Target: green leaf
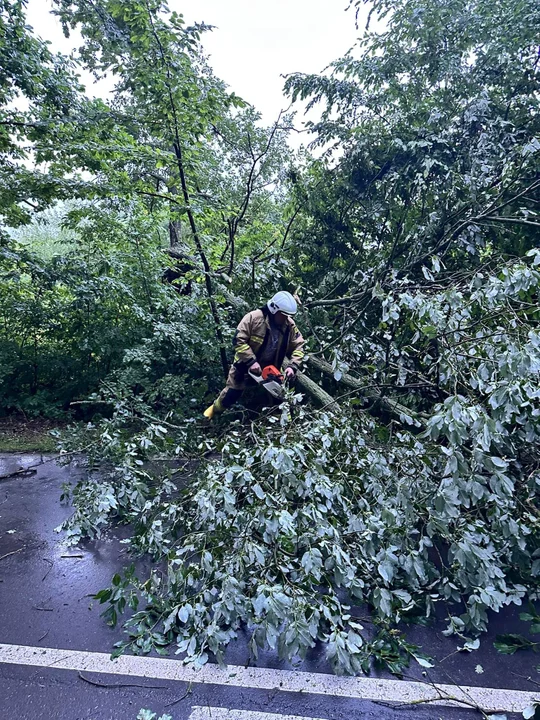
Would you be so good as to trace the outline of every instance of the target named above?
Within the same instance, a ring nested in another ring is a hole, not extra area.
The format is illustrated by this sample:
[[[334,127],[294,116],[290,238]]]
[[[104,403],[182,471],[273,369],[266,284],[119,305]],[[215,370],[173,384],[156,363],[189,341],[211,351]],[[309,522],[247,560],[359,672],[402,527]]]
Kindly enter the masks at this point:
[[[413,653],[413,656],[420,666],[426,668],[430,668],[434,667],[434,665],[432,661],[426,657],[420,656]]]
[[[521,635],[517,634],[504,634],[502,635],[498,635],[494,643],[494,647],[500,652],[504,654],[513,654],[518,650],[527,648],[531,646],[531,642]]]
[[[385,560],[379,564],[378,567],[379,574],[381,575],[386,582],[391,583],[394,575],[394,566],[392,562],[388,560]]]
[[[192,608],[190,604],[186,604],[179,609],[177,615],[178,613],[178,618],[182,623],[186,623],[188,620],[192,612]]]
[[[476,638],[472,640],[467,640],[461,649],[470,652],[474,651],[479,649],[480,645],[480,638]]]

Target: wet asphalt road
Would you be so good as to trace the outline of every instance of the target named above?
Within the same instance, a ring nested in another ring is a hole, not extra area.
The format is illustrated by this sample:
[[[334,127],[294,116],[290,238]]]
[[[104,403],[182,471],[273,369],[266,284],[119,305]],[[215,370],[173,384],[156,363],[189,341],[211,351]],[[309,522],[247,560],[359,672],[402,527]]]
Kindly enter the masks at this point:
[[[98,615],[102,608],[89,597],[109,584],[113,574],[129,563],[124,548],[114,536],[85,544],[82,549],[67,548],[54,530],[71,512],[59,502],[62,483],[76,481],[84,471],[74,463],[62,468],[51,462],[40,464],[40,455],[20,456],[0,456],[0,476],[6,476],[22,467],[37,466],[35,475],[15,475],[0,481],[0,643],[108,653],[122,634],[120,629],[110,629]],[[416,719],[468,720],[479,716],[475,711],[427,706],[395,708],[370,702],[324,696],[208,685],[193,685],[188,694],[186,683],[92,674],[89,679],[116,687],[96,687],[73,671],[0,664],[0,707],[4,718],[23,720],[59,719],[65,720],[135,720],[140,708],[148,708],[158,713],[167,712],[176,720],[187,720],[193,706],[220,707],[336,720],[363,719],[399,720]],[[456,653],[457,640],[442,636],[443,625],[432,628],[410,627],[407,636],[437,661],[427,677],[436,682],[531,691],[540,690],[539,657],[527,651],[510,657],[498,654],[492,646],[495,635],[502,632],[526,632],[526,625],[518,620],[520,608],[512,608],[492,620],[489,634],[483,637],[480,649],[471,654]],[[230,665],[245,665],[248,658],[246,640],[240,637],[226,656]],[[320,673],[331,672],[322,654],[315,652],[297,671]],[[259,657],[258,666],[291,669],[270,652]],[[422,667],[410,667],[409,679],[422,679]]]

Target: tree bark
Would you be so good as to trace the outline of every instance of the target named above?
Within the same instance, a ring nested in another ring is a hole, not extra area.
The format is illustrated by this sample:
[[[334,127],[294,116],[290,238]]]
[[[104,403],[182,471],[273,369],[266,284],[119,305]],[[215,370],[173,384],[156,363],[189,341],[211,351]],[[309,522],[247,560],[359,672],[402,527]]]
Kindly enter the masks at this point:
[[[296,387],[304,392],[319,405],[332,412],[339,412],[341,409],[339,405],[331,395],[330,395],[304,373],[299,370],[296,375]],[[282,366],[285,368],[290,365],[290,361],[286,358]]]

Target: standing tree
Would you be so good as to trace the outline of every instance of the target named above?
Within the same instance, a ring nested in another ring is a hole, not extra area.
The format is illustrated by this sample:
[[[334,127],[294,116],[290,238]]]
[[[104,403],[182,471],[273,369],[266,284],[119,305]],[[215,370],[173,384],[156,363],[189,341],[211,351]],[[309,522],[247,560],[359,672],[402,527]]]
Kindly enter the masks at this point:
[[[283,137],[284,130],[277,125],[267,132],[256,128],[257,117],[251,112],[240,113],[234,120],[229,111],[245,106],[238,97],[226,91],[225,85],[214,76],[202,57],[199,43],[200,33],[208,29],[205,25],[186,26],[181,15],[170,13],[164,0],[98,0],[90,4],[58,0],[57,11],[66,32],[79,26],[85,43],[80,51],[81,62],[97,74],[113,73],[117,80],[112,106],[121,134],[112,138],[111,147],[98,146],[100,168],[109,193],[126,197],[140,196],[150,200],[152,209],[159,202],[167,208],[170,231],[175,243],[184,220],[188,227],[182,238],[189,254],[196,257],[219,348],[223,372],[227,372],[228,360],[217,295],[218,280],[221,270],[230,276],[234,270],[237,237],[251,205],[278,172],[272,144]],[[234,168],[235,181],[226,174]]]

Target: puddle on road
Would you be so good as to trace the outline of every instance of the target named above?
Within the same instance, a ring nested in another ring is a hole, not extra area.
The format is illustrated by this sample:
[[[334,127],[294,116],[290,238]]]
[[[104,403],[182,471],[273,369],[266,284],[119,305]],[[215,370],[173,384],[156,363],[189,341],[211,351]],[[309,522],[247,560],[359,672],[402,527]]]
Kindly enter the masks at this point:
[[[63,482],[78,482],[86,470],[75,464],[60,466],[53,462],[40,463],[52,458],[35,454],[0,455],[0,475],[35,466],[36,474],[15,476],[0,483],[0,608],[0,634],[5,642],[33,645],[43,642],[58,647],[76,646],[85,649],[103,652],[111,649],[114,642],[123,638],[120,628],[112,630],[99,615],[106,608],[92,600],[92,595],[110,585],[112,576],[131,564],[126,546],[119,543],[126,528],[108,532],[102,539],[85,541],[78,547],[68,545],[64,534],[54,531],[73,511],[72,507],[60,503]]]
[[[61,593],[67,586],[91,586],[97,591],[110,581],[113,574],[129,564],[124,545],[120,545],[118,536],[111,533],[99,540],[85,541],[79,547],[69,546],[63,533],[54,531],[73,511],[71,507],[60,502],[62,484],[68,481],[76,482],[84,471],[75,464],[71,466],[59,466],[54,462],[46,462],[52,457],[34,453],[30,454],[0,454],[0,476],[35,467],[36,474],[29,476],[24,474],[14,475],[0,484],[0,556],[7,555],[0,568],[1,576],[18,575],[20,571],[41,574],[39,582],[44,575],[44,557],[54,565],[54,570],[47,575],[47,585],[56,584],[56,592]]]

